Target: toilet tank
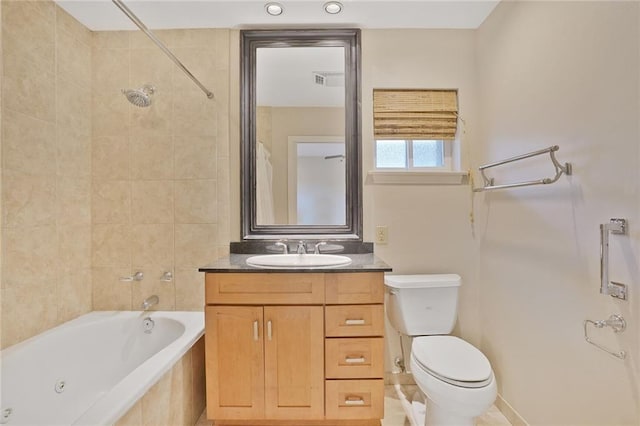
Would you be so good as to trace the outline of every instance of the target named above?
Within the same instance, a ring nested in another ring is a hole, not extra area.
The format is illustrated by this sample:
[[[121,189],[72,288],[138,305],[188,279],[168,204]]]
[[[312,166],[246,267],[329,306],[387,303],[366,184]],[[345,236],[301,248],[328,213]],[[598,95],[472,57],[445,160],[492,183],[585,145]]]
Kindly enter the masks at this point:
[[[411,336],[417,336],[441,334],[448,334],[452,331],[455,324],[457,313],[458,290],[461,284],[461,277],[456,274],[435,274],[431,275],[385,275],[385,309],[391,325],[400,333]]]

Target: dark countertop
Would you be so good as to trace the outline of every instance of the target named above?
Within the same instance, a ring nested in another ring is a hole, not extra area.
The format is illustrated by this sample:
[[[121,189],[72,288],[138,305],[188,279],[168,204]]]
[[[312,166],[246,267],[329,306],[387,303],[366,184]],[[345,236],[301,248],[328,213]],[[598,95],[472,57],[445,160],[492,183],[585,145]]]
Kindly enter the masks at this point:
[[[254,273],[276,272],[283,273],[318,272],[327,273],[338,272],[342,273],[347,272],[388,272],[393,271],[391,267],[371,253],[363,254],[346,254],[339,254],[348,257],[352,259],[352,263],[348,265],[335,267],[285,268],[265,268],[250,266],[246,264],[246,259],[257,254],[231,254],[230,256],[222,258],[198,269],[201,272],[232,273],[237,272]]]

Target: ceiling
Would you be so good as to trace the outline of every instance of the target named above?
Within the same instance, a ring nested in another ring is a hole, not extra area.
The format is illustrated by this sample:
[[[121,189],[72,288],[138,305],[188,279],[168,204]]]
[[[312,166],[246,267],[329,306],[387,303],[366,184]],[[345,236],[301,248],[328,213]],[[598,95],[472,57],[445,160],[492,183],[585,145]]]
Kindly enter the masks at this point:
[[[403,1],[386,0],[342,0],[343,10],[339,15],[329,15],[323,11],[324,0],[277,0],[285,9],[280,16],[270,16],[264,11],[266,1],[240,0],[229,1],[215,0],[124,0],[125,4],[151,29],[192,28],[257,28],[290,26],[311,27],[404,28],[439,28],[476,29],[500,1],[474,0],[463,1],[457,0],[423,1],[415,0]],[[57,4],[93,31],[116,30],[135,30],[136,28],[122,12],[109,0],[56,0]]]

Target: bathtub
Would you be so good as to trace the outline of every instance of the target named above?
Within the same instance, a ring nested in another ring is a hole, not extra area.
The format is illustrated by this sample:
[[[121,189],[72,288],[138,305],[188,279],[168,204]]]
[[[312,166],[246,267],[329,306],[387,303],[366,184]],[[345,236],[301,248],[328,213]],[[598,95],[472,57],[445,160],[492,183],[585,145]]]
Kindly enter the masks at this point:
[[[202,312],[158,312],[113,311],[89,313],[6,349],[1,352],[1,364],[0,424],[15,425],[110,425],[116,422],[166,373],[185,355],[204,333],[204,316]],[[154,322],[145,321],[149,316]]]

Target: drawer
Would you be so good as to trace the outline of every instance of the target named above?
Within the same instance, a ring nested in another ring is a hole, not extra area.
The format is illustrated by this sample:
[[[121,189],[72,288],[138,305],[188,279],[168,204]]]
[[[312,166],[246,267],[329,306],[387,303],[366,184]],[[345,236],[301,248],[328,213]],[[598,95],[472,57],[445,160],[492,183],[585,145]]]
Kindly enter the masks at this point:
[[[384,300],[384,272],[367,272],[365,273],[327,273],[325,277],[325,292],[327,304],[382,304]]]
[[[384,362],[383,358],[384,350],[384,339],[380,337],[378,338],[331,338],[325,339],[325,372],[326,378],[331,379],[360,378],[358,379],[371,378],[382,378],[384,371]]]
[[[281,304],[324,304],[324,274],[314,273],[295,274],[285,273],[207,273],[205,279],[205,298],[207,304],[253,304],[258,305]]]
[[[350,337],[373,336],[384,336],[384,309],[383,305],[336,305],[334,306],[326,306],[325,311],[325,335],[328,337]]]
[[[373,380],[327,380],[325,385],[326,419],[380,419],[384,417],[384,379],[375,379]]]

